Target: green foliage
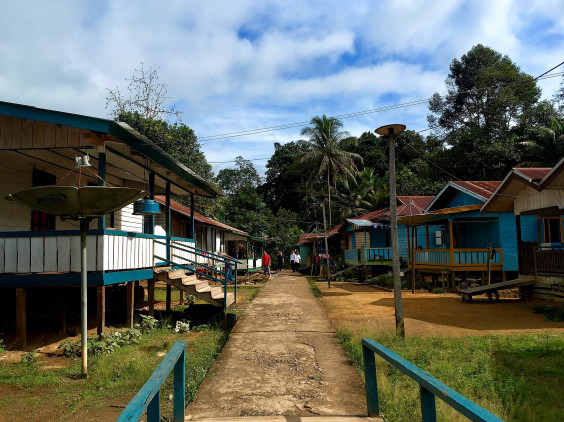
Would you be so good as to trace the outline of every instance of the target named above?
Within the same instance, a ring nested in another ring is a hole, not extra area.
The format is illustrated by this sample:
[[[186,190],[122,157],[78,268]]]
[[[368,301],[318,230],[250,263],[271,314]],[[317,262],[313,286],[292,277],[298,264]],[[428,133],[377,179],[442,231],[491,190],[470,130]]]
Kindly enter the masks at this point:
[[[122,331],[112,330],[104,332],[99,335],[94,335],[87,338],[88,356],[98,356],[104,354],[114,353],[117,349],[126,345],[137,344],[142,334],[140,330],[136,329],[126,329]],[[68,339],[60,343],[58,348],[62,350],[62,354],[67,357],[77,358],[81,356],[82,348],[81,340],[75,341]]]
[[[2,356],[5,352],[6,350],[3,344],[3,339],[0,339],[0,356]]]
[[[251,187],[256,188],[260,185],[261,181],[257,171],[251,161],[243,159],[243,157],[239,156],[235,158],[235,164],[236,168],[227,168],[219,171],[216,179],[223,192],[227,195],[232,195],[240,189],[244,187]]]
[[[314,279],[308,277],[307,279],[312,291],[313,295],[316,297],[320,297],[322,296],[321,292]]]
[[[354,271],[351,269],[347,269],[342,272],[344,278],[352,278],[354,275]]]
[[[220,209],[218,213],[218,217],[222,222],[245,231],[254,236],[260,237],[268,235],[272,214],[255,188],[250,186],[246,186],[241,188],[233,194],[228,197],[219,205]]]
[[[32,351],[27,353],[22,356],[21,363],[26,364],[35,364],[39,361],[39,357],[37,353],[37,351]]]
[[[538,421],[559,420],[564,407],[554,386],[564,384],[564,369],[559,363],[564,352],[564,336],[560,334],[544,334],[453,338],[431,337],[427,338],[411,337],[401,339],[377,333],[364,333],[363,337],[371,338],[387,347],[468,398],[505,420],[524,421]],[[376,357],[381,417],[387,421],[420,420],[419,408],[419,390],[416,383],[380,358]],[[338,335],[355,366],[363,373],[361,337],[347,331],[339,331]],[[437,400],[438,420],[458,420],[459,414],[441,401]]]
[[[159,326],[159,321],[155,318],[149,315],[139,314],[140,318],[140,322],[139,326],[140,330],[144,333],[146,333],[151,331]]]
[[[559,305],[537,305],[533,307],[533,312],[545,314],[544,320],[554,322],[560,322],[564,321],[564,305]]]

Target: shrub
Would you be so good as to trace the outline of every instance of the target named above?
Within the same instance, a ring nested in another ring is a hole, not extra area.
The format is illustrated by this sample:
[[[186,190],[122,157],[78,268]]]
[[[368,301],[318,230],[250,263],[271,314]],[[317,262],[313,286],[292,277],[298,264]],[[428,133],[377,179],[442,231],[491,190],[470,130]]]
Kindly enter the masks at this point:
[[[88,337],[88,355],[97,356],[112,353],[121,346],[132,344],[137,344],[139,339],[142,335],[140,330],[136,329],[127,329],[123,331],[112,331],[104,332],[101,334]],[[60,343],[61,344],[57,347],[62,350],[62,354],[67,357],[71,357],[75,358],[80,356],[82,351],[82,345],[81,340],[75,341],[68,339]]]
[[[345,279],[349,279],[353,277],[354,275],[354,271],[350,269],[345,269],[342,274]]]
[[[537,305],[532,308],[535,313],[540,313],[545,314],[544,320],[552,322],[560,322],[564,321],[564,305],[560,306],[554,305]]]
[[[21,362],[25,364],[34,364],[38,362],[39,358],[36,351],[32,351],[28,353],[27,353],[22,356],[22,358]]]

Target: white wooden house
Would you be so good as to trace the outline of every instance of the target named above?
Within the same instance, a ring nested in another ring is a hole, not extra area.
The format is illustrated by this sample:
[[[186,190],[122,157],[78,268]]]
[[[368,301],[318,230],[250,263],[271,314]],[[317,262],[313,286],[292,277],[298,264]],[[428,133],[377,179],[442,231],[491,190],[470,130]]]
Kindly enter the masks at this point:
[[[172,236],[186,237],[186,232],[193,218],[195,230],[195,241],[196,247],[204,251],[221,254],[225,254],[235,258],[240,262],[237,266],[238,271],[254,270],[261,267],[261,261],[262,251],[265,240],[253,237],[249,233],[205,216],[174,200],[169,200],[172,213]],[[164,214],[156,216],[155,227],[155,234],[165,234],[165,223]],[[166,197],[158,195],[154,198],[164,207],[166,203]],[[205,263],[205,257],[197,257],[200,262]]]
[[[106,182],[111,185],[141,188],[166,197],[172,194],[214,196],[222,195],[220,191],[126,124],[110,120],[49,110],[0,101],[0,299],[12,306],[16,302],[16,331],[20,346],[25,347],[26,317],[26,296],[32,300],[36,289],[49,288],[63,299],[59,310],[65,319],[64,289],[79,285],[80,272],[80,240],[77,222],[49,215],[23,206],[5,199],[5,195],[35,186],[50,185],[102,185]],[[195,237],[193,227],[189,227],[180,238],[171,238],[170,210],[164,210],[165,232],[154,233],[154,217],[135,215],[131,205],[91,223],[87,238],[88,258],[88,283],[96,292],[92,297],[96,307],[99,331],[104,328],[106,286],[126,282],[128,294],[128,325],[132,321],[133,307],[129,299],[133,297],[132,281],[152,279],[156,256],[166,256],[172,240],[194,247]],[[75,157],[88,155],[93,167],[75,171]]]
[[[564,158],[553,168],[516,168],[512,170],[481,209],[482,214],[489,212],[514,212],[516,221],[516,233],[518,248],[518,269],[520,275],[536,276],[536,281],[533,292],[536,296],[560,301],[564,300]],[[523,233],[535,230],[537,238],[533,241],[526,241]],[[537,226],[530,228],[531,223],[524,224],[524,221],[531,220],[529,216],[536,216],[532,224]]]

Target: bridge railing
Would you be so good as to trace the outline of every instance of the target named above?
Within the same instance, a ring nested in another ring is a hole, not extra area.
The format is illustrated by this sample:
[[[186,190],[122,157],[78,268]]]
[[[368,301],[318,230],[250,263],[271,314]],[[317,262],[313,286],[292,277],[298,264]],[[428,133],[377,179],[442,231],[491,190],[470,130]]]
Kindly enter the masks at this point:
[[[422,422],[436,422],[435,396],[439,398],[472,421],[498,422],[502,420],[441,382],[415,365],[373,340],[364,337],[362,341],[366,389],[368,416],[378,416],[380,412],[378,396],[375,357],[376,353],[419,384],[420,391]]]
[[[173,370],[174,375],[173,384],[173,421],[184,421],[185,401],[185,359],[186,341],[177,341],[170,350],[148,380],[139,391],[132,399],[124,409],[118,418],[117,422],[138,422],[147,410],[147,422],[160,422],[161,418],[160,399],[160,392],[163,384]]]

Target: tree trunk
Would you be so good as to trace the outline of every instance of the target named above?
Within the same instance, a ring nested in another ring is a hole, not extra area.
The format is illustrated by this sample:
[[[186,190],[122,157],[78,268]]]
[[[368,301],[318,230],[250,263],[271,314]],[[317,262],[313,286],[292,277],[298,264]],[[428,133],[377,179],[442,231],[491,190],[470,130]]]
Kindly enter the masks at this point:
[[[327,177],[328,191],[328,198],[329,216],[329,228],[333,227],[332,226],[331,207],[330,185],[329,170],[328,171]]]

